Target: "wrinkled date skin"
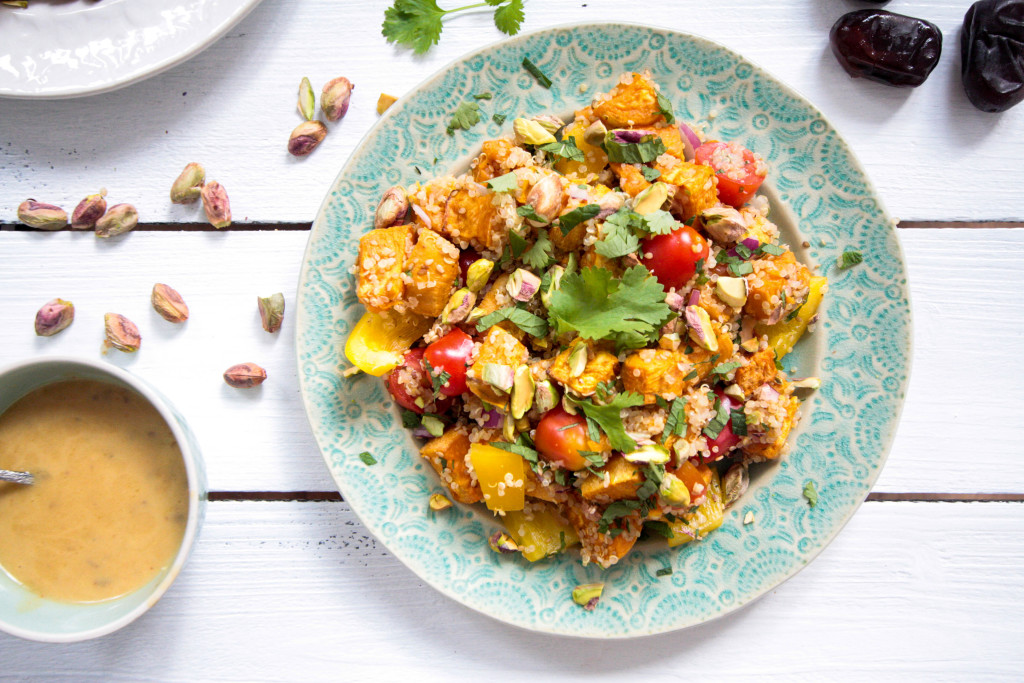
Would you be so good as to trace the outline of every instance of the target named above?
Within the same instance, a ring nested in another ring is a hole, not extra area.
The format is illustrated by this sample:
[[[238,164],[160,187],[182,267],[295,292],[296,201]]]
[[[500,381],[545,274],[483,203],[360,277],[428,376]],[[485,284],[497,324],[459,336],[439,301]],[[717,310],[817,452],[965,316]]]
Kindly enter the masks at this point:
[[[842,16],[831,29],[830,41],[833,52],[841,65],[852,77],[861,77],[899,87],[917,87],[925,81],[938,62],[941,54],[942,35],[937,26],[927,21],[882,10],[871,9],[850,12]]]
[[[981,0],[970,7],[965,16],[961,36],[962,81],[968,98],[975,107],[986,112],[1003,112],[1024,100],[1024,0]]]

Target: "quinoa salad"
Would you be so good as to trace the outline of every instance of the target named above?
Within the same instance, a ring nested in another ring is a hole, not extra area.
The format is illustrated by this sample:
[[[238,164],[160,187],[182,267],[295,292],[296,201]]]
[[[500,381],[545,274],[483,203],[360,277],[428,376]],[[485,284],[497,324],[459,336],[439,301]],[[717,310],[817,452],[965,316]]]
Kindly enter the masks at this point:
[[[800,390],[818,388],[816,378],[789,379],[779,362],[813,325],[828,282],[796,259],[769,218],[768,200],[756,192],[770,172],[763,159],[737,142],[709,139],[698,126],[681,121],[649,75],[627,72],[614,87],[565,120],[551,113],[515,119],[507,136],[486,141],[467,172],[388,189],[377,207],[374,228],[362,235],[355,270],[357,296],[366,309],[345,343],[352,370],[382,377],[402,412],[402,423],[422,440],[421,455],[434,468],[445,493],[431,495],[428,506],[438,514],[455,503],[487,506],[500,528],[489,539],[499,553],[518,553],[532,562],[566,551],[577,552],[582,563],[610,567],[627,555],[641,537],[676,546],[704,538],[722,523],[724,511],[746,491],[751,464],[779,460],[800,414]]]

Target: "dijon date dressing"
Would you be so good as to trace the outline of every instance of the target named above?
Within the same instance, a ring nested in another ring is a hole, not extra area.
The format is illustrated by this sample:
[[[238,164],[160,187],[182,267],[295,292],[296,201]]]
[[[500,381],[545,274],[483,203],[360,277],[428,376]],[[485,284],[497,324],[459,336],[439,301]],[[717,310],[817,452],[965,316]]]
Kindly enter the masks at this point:
[[[158,412],[140,396],[125,388],[90,380],[71,380],[45,386],[23,397],[0,416],[0,468],[33,472],[36,484],[28,486],[0,482],[0,568],[40,597],[67,602],[94,602],[121,596],[146,584],[174,559],[183,539],[188,509],[187,475],[174,435]]]

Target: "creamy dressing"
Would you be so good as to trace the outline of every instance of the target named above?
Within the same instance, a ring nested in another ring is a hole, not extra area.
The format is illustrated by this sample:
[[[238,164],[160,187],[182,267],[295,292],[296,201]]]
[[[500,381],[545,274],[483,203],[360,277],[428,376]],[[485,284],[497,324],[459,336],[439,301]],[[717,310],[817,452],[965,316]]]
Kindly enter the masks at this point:
[[[188,509],[187,478],[182,457],[172,433],[160,414],[143,398],[129,389],[91,380],[73,380],[45,386],[23,397],[0,416],[0,468],[33,472],[36,484],[29,486],[0,482],[0,568],[40,597],[67,602],[93,602],[117,597],[143,586],[173,562],[183,539]]]

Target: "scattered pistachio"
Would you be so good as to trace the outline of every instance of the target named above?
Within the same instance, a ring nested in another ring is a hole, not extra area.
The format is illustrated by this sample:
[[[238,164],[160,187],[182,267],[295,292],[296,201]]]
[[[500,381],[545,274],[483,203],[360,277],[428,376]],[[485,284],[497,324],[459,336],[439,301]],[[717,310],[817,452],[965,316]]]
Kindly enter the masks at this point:
[[[748,525],[754,523],[755,517],[753,511],[748,511],[745,515],[743,519],[743,524]]]
[[[566,270],[563,266],[556,264],[551,267],[548,272],[550,276],[549,279],[549,286],[547,290],[541,294],[541,298],[542,302],[546,308],[550,308],[550,302],[552,294],[559,288],[561,280]]]
[[[487,315],[487,311],[480,307],[474,307],[469,313],[466,318],[464,322],[468,324],[473,324],[486,315]]]
[[[380,93],[376,107],[377,115],[382,115],[388,108],[397,101],[397,97],[384,93]]]
[[[173,323],[183,323],[189,318],[189,309],[181,296],[176,290],[165,284],[158,283],[153,286],[151,297],[151,302],[156,312],[167,321]]]
[[[808,389],[815,390],[820,388],[820,379],[814,376],[793,380],[792,385],[793,389]]]
[[[453,505],[452,501],[442,494],[432,494],[429,499],[429,506],[432,511],[442,511],[452,507]]]
[[[510,554],[519,552],[519,546],[506,532],[497,531],[490,536],[488,540],[491,549],[495,552],[503,554]]]
[[[384,193],[376,209],[374,227],[378,229],[390,227],[403,222],[409,209],[409,203],[406,191],[402,186],[393,186]]]
[[[736,308],[740,308],[744,306],[747,300],[747,294],[748,292],[746,280],[740,277],[735,277],[719,276],[715,288],[715,293],[720,300],[729,306]]]
[[[647,215],[661,209],[668,198],[668,186],[664,183],[659,181],[652,184],[637,195],[634,199],[633,211],[641,215]]]
[[[484,258],[474,261],[467,270],[467,286],[471,292],[476,293],[481,291],[487,283],[495,265],[493,261]]]
[[[115,237],[133,230],[138,224],[139,217],[134,205],[123,203],[110,207],[103,216],[96,221],[95,228],[96,237],[102,238]]]
[[[757,337],[741,342],[740,347],[745,351],[749,353],[756,353],[760,345],[760,341]]]
[[[606,127],[601,120],[597,120],[589,126],[584,132],[584,139],[589,145],[597,146],[603,143],[608,132]]]
[[[736,242],[742,238],[748,227],[747,222],[741,213],[734,208],[720,204],[712,208],[703,210],[700,215],[701,221],[708,233],[716,240],[723,242]]]
[[[572,592],[572,598],[575,603],[588,611],[593,611],[597,605],[603,591],[604,583],[579,584]]]
[[[106,189],[101,189],[99,193],[90,195],[85,198],[77,205],[72,214],[71,223],[72,229],[93,229],[99,218],[103,216],[107,208],[107,204],[105,199]]]
[[[136,352],[141,344],[141,336],[136,325],[122,314],[108,313],[104,315],[105,333],[104,350],[112,348],[128,353]]]
[[[315,95],[311,84],[308,77],[303,77],[299,85],[297,107],[299,112],[306,121],[312,120],[315,113]]]
[[[586,368],[588,360],[588,348],[586,343],[579,341],[574,343],[568,355],[568,364],[570,377],[578,377],[583,374]]]
[[[513,129],[517,143],[531,145],[536,146],[556,142],[554,135],[543,125],[539,121],[523,118],[516,118],[513,122]]]
[[[561,398],[558,389],[554,383],[550,379],[546,379],[535,382],[534,405],[540,413],[546,412],[557,406]]]
[[[281,328],[285,307],[285,300],[283,294],[279,292],[267,297],[258,297],[258,308],[263,329],[269,333],[275,333]]]
[[[2,0],[0,4],[11,7],[16,8],[24,9],[28,7],[28,0]]]
[[[745,393],[741,387],[737,384],[730,384],[724,389],[723,393],[726,395],[739,401],[745,401],[746,399]]]
[[[465,321],[476,302],[476,295],[467,288],[460,288],[453,293],[446,304],[439,318],[442,324],[452,325]]]
[[[502,435],[507,442],[514,442],[516,439],[516,420],[509,412],[504,415]]]
[[[596,201],[601,210],[595,217],[596,220],[602,220],[615,213],[621,208],[625,200],[625,194],[613,191],[603,195]]]
[[[689,330],[689,336],[695,343],[708,350],[714,352],[718,351],[718,342],[711,324],[710,318],[707,312],[702,308],[696,305],[688,305],[684,310],[684,318]]]
[[[249,362],[235,365],[227,369],[223,375],[224,381],[230,386],[237,388],[251,388],[261,384],[267,379],[267,374],[265,370],[254,363]]]
[[[431,436],[438,437],[442,436],[444,432],[444,423],[437,417],[434,415],[426,414],[421,417],[421,424]]]
[[[721,481],[722,485],[724,507],[728,508],[734,504],[746,491],[749,485],[749,473],[746,465],[742,463],[736,463],[729,468],[723,476]]]
[[[514,381],[514,373],[512,367],[504,364],[490,363],[484,363],[482,370],[482,380],[500,392],[507,392],[512,388]]]
[[[232,222],[232,218],[229,199],[226,190],[219,182],[212,181],[203,186],[201,193],[204,210],[208,221],[214,228],[221,229],[230,226]]]
[[[74,307],[71,302],[59,298],[55,298],[42,306],[37,313],[35,319],[35,331],[38,336],[52,336],[67,328],[74,321]]]
[[[198,163],[189,162],[173,183],[170,192],[171,202],[177,204],[188,204],[193,203],[200,198],[202,188],[205,182],[205,168]]]
[[[523,418],[533,405],[535,394],[535,384],[530,367],[524,364],[516,368],[514,375],[514,381],[511,394],[511,416],[517,420]]]
[[[656,444],[649,444],[640,447],[636,450],[623,454],[624,459],[630,462],[636,463],[659,464],[665,464],[671,455],[666,447]]]
[[[686,484],[678,477],[670,472],[663,476],[661,484],[659,486],[659,497],[671,505],[680,507],[689,506],[691,502],[691,498],[689,490]]]
[[[510,297],[519,302],[528,302],[538,292],[540,285],[540,278],[530,271],[520,268],[518,268],[511,274],[506,283],[506,289]]]
[[[526,203],[532,206],[535,213],[547,222],[553,221],[558,215],[562,207],[564,182],[563,177],[554,173],[547,176],[533,186],[528,194]],[[527,219],[531,225],[539,226],[545,223]]]
[[[537,123],[545,130],[553,135],[558,130],[566,125],[563,120],[556,116],[545,114],[532,117],[532,121]]]
[[[35,229],[51,231],[60,230],[67,225],[68,217],[66,212],[58,206],[42,203],[33,199],[29,199],[19,205],[17,211],[18,219],[24,224]]]
[[[342,76],[327,82],[322,89],[321,98],[321,109],[328,120],[333,122],[342,118],[347,112],[352,91],[354,87],[350,81]]]
[[[323,140],[327,134],[327,128],[322,122],[314,120],[301,122],[291,133],[288,142],[288,151],[294,156],[305,156],[311,153]]]

